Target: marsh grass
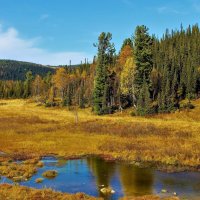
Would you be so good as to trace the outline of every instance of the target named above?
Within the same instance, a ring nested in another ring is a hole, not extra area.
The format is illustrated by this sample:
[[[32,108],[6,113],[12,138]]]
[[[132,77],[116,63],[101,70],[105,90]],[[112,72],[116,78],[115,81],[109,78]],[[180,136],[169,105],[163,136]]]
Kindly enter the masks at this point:
[[[56,192],[50,189],[43,189],[41,190],[29,188],[21,186],[13,185],[4,184],[0,185],[0,200],[6,200],[4,199],[15,200],[63,200],[96,200],[94,199],[104,200],[101,198],[95,198],[87,195],[83,193],[72,194],[68,194],[59,192]],[[177,197],[160,198],[160,197],[153,195],[147,195],[149,196],[126,198],[121,198],[121,200],[169,200],[179,200],[179,198]]]
[[[45,171],[42,175],[43,177],[51,179],[56,177],[58,174],[58,172],[54,170],[48,170],[50,171]]]
[[[133,161],[158,162],[163,164],[172,165],[182,165],[196,167],[200,164],[200,100],[193,102],[195,109],[188,111],[182,111],[171,114],[165,114],[148,117],[131,117],[126,113],[103,116],[96,116],[91,113],[90,109],[78,110],[79,119],[79,123],[75,124],[75,117],[73,112],[63,108],[45,108],[29,101],[21,100],[2,100],[0,110],[0,151],[8,153],[10,159],[29,159],[46,155],[56,155],[66,157],[89,155],[102,155],[122,160]],[[2,160],[7,158],[0,158]]]
[[[37,168],[40,166],[36,166],[40,163],[39,159],[30,159],[32,160],[28,160],[21,162],[13,162],[12,160],[6,161],[0,163],[0,175],[8,178],[14,181],[14,182],[18,182],[25,181],[32,177],[37,171]]]
[[[88,199],[87,200],[101,199],[99,198],[97,198],[91,197],[83,193],[72,194],[68,194],[59,192],[56,192],[50,189],[44,189],[40,190],[34,189],[29,188],[15,185],[11,185],[4,184],[0,185],[0,200],[6,200],[4,199],[15,200],[58,200],[80,200],[80,199],[84,200]]]

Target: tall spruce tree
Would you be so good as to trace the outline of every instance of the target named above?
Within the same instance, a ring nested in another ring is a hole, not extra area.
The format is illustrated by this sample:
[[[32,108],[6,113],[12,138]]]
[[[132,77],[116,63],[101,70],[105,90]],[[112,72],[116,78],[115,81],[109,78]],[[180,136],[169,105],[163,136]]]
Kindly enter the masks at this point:
[[[151,114],[151,109],[150,104],[151,102],[149,90],[147,83],[145,79],[145,78],[144,76],[142,87],[141,87],[139,96],[137,104],[137,114],[140,115],[144,115]]]
[[[79,105],[81,107],[93,105],[96,113],[99,114],[109,113],[110,108],[116,108],[121,106],[128,107],[132,105],[133,100],[136,95],[137,99],[137,111],[141,110],[141,114],[148,114],[154,112],[170,112],[176,109],[188,106],[180,104],[181,100],[185,99],[189,100],[200,97],[200,31],[198,25],[194,25],[185,29],[181,26],[180,30],[170,31],[168,29],[161,39],[154,36],[151,38],[148,33],[148,29],[144,26],[138,26],[135,31],[134,46],[131,39],[126,39],[123,44],[118,56],[115,55],[113,46],[110,42],[111,38],[111,33],[102,33],[99,38],[98,49],[98,55],[94,60],[93,64],[89,64],[87,60],[79,66],[63,66],[63,69],[57,70],[56,76],[48,74],[45,78],[41,77],[43,83],[42,95],[47,105],[51,106],[61,104],[68,106],[75,106]],[[20,81],[4,80],[0,81],[0,98],[26,98],[34,95],[33,90],[34,85],[33,76],[40,74],[40,70],[36,71],[32,72],[27,72],[25,80]],[[21,79],[18,70],[11,76],[14,80]],[[64,101],[60,102],[57,101],[61,96]],[[8,76],[3,73],[2,73],[6,80]],[[16,67],[12,65],[13,70]]]
[[[95,113],[100,115],[101,114],[108,112],[109,107],[107,97],[108,99],[107,93],[108,95],[108,67],[112,64],[113,56],[113,55],[115,51],[114,46],[115,45],[111,44],[112,35],[113,34],[109,33],[102,32],[99,37],[98,40],[98,44],[94,45],[99,48],[98,49],[98,54],[96,72],[94,87],[93,98],[93,102],[94,106],[93,108]]]
[[[134,52],[136,67],[135,72],[134,83],[136,95],[137,99],[138,99],[137,104],[137,113],[141,115],[148,114],[150,113],[150,102],[151,102],[149,90],[150,90],[150,78],[151,72],[153,68],[153,52],[152,54],[153,41],[148,32],[148,28],[147,27],[142,25],[143,26],[137,26],[136,28],[134,40]]]
[[[136,28],[134,40],[134,53],[136,66],[135,79],[135,83],[136,91],[139,95],[141,87],[144,81],[143,82],[144,77],[146,82],[149,86],[150,80],[150,74],[152,70],[153,66],[153,62],[152,45],[152,39],[148,32],[148,28],[146,26],[142,25],[143,26],[137,26]]]
[[[26,74],[26,78],[24,82],[24,92],[23,97],[26,98],[30,96],[31,94],[31,83],[33,80],[33,76],[31,71],[28,71]]]

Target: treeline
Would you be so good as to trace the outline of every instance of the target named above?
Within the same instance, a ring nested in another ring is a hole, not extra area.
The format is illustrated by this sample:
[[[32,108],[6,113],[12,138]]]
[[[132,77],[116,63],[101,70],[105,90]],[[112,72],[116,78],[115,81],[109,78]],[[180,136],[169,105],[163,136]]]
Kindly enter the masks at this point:
[[[22,80],[24,81],[26,77],[25,76],[28,71],[31,71],[34,76],[38,74],[39,75],[43,76],[49,72],[49,71],[53,73],[55,70],[54,68],[41,65],[28,62],[17,61],[11,60],[0,60],[0,80]]]
[[[188,103],[184,106],[193,108],[189,100],[200,97],[200,31],[198,25],[195,25],[184,30],[182,26],[180,30],[173,31],[170,33],[168,29],[161,39],[149,35],[147,27],[143,26],[136,27],[135,33],[132,39],[126,39],[123,44],[121,50],[116,57],[114,47],[111,41],[112,37],[110,33],[102,33],[99,38],[98,49],[98,57],[96,71],[96,75],[94,83],[94,111],[98,114],[111,113],[114,107],[120,108],[134,106],[134,114],[143,115],[157,113],[170,112],[180,108],[180,101],[184,99],[188,99]]]
[[[163,37],[159,38],[149,35],[147,26],[137,26],[133,37],[124,40],[123,44],[119,53],[116,53],[111,33],[101,33],[95,46],[98,52],[92,63],[85,62],[76,67],[65,66],[57,69],[55,74],[49,73],[43,77],[39,75],[34,76],[31,72],[28,72],[24,81],[0,81],[0,98],[21,98],[33,97],[38,101],[42,102],[47,106],[51,106],[60,105],[69,107],[74,106],[82,108],[87,107],[91,107],[96,114],[106,114],[129,107],[133,107],[133,113],[137,115],[143,115],[157,113],[171,112],[180,108],[180,101],[184,99],[188,99],[188,103],[184,106],[192,107],[190,100],[200,97],[200,31],[198,25],[195,25],[186,29],[181,26],[180,30],[171,31],[167,30]]]
[[[165,34],[161,40],[154,39],[153,48],[153,70],[151,74],[152,78],[151,77],[153,95],[152,98],[157,101],[159,112],[167,112],[179,108],[179,104],[180,100],[187,98],[189,100],[200,97],[200,31],[198,25],[195,25],[191,27],[189,26],[185,31],[181,25],[180,31],[172,31],[171,33],[167,30]]]
[[[86,62],[86,63],[80,65],[76,67],[72,66],[68,66],[57,68],[56,73],[49,72],[43,77],[39,75],[34,76],[31,71],[26,72],[25,81],[18,80],[20,81],[6,80],[8,81],[0,80],[0,98],[27,98],[32,97],[38,102],[44,103],[47,106],[57,106],[61,105],[70,107],[71,106],[79,106],[84,109],[85,105],[91,106],[92,98],[92,92],[94,76],[94,66]]]

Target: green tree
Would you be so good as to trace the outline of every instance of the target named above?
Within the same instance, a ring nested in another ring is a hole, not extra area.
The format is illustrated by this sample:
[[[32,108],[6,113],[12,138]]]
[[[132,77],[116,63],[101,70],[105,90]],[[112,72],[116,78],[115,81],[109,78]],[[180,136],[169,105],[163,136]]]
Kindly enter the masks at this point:
[[[114,45],[110,42],[112,38],[112,34],[110,33],[103,33],[105,32],[101,33],[98,39],[98,44],[94,45],[99,48],[98,49],[98,54],[96,72],[95,80],[94,84],[93,101],[94,105],[93,108],[95,113],[98,114],[103,114],[107,112],[109,108],[107,96],[108,92],[108,73],[109,75],[108,67],[112,65],[114,52],[115,52]]]
[[[151,102],[149,90],[148,85],[145,79],[145,77],[144,77],[142,86],[140,92],[139,97],[138,95],[137,108],[137,114],[140,115],[147,115],[152,113],[151,108]]]
[[[23,97],[26,98],[30,96],[31,94],[31,84],[33,80],[33,76],[31,71],[28,71],[26,74],[26,78],[24,82],[24,93]]]
[[[149,34],[148,32],[148,28],[146,26],[142,25],[143,26],[137,26],[136,28],[134,40],[134,53],[136,66],[135,81],[135,85],[137,94],[141,93],[140,92],[141,85],[143,84],[143,79],[144,77],[146,82],[149,86],[150,80],[150,74],[152,70],[153,66],[153,62],[152,45],[152,39]]]

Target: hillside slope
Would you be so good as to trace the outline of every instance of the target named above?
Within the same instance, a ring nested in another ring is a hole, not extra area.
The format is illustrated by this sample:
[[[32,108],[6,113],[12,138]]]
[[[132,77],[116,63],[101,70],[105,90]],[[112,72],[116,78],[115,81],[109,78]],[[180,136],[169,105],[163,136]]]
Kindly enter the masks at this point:
[[[54,68],[46,66],[33,63],[19,61],[9,60],[0,60],[0,80],[23,80],[25,79],[25,75],[28,71],[32,71],[33,75],[39,74],[39,75],[43,76],[49,72],[53,72],[52,73],[56,70]]]

